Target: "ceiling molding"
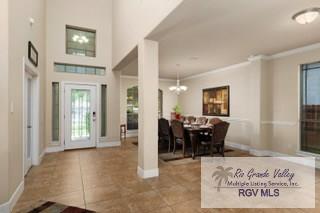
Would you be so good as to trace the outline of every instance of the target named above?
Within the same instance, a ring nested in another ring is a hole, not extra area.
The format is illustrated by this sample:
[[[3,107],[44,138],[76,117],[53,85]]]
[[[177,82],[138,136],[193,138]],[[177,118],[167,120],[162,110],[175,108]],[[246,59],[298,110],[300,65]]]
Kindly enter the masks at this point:
[[[120,78],[123,79],[131,79],[138,80],[138,76],[124,75],[120,75]],[[160,78],[159,77],[159,81],[168,82],[176,82],[176,80],[174,79]]]
[[[256,56],[250,56],[248,59],[249,62],[252,62],[260,60],[269,60],[270,57],[263,55],[258,55]]]
[[[222,68],[217,69],[202,73],[194,75],[184,78],[180,79],[183,81],[192,79],[201,77],[216,73],[225,71],[230,70],[241,67],[249,65],[250,63],[251,62],[247,61],[245,62],[244,62],[236,64]]]
[[[305,52],[311,51],[313,50],[320,49],[320,43],[314,43],[316,44],[309,45],[302,47],[286,51],[275,54],[268,57],[269,60],[276,59],[293,55]]]
[[[250,64],[252,62],[259,60],[272,60],[290,56],[318,49],[320,49],[320,43],[316,43],[311,45],[310,45],[299,48],[294,49],[278,53],[270,56],[262,55],[252,56],[248,58],[248,61],[232,65],[217,69],[202,73],[189,76],[189,77],[184,78],[180,79],[183,81],[201,77],[220,72],[234,69],[240,67],[246,66]]]

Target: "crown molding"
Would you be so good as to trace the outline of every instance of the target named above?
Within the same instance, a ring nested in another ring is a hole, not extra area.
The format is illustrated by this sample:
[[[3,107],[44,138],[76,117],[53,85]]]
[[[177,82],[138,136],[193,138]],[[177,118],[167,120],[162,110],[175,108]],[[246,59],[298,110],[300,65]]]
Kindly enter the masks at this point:
[[[189,76],[190,77],[182,78],[181,80],[183,81],[192,79],[206,76],[212,74],[221,72],[234,69],[237,68],[249,65],[250,63],[251,62],[248,61],[244,62],[236,64],[222,68],[217,69],[202,73]]]
[[[249,62],[252,62],[260,60],[268,60],[271,58],[265,55],[257,55],[255,56],[250,56],[248,59]]]
[[[318,49],[320,49],[320,43],[316,43],[311,45],[310,45],[299,48],[294,49],[282,52],[268,56],[264,55],[250,56],[247,61],[240,63],[216,69],[202,73],[189,76],[181,79],[183,81],[201,77],[220,72],[230,70],[241,67],[246,66],[255,61],[260,60],[272,60],[290,56]]]
[[[316,44],[309,45],[302,47],[294,49],[293,49],[286,51],[275,54],[268,57],[269,60],[276,59],[293,55],[310,51],[318,49],[320,49],[320,43],[314,43]]]

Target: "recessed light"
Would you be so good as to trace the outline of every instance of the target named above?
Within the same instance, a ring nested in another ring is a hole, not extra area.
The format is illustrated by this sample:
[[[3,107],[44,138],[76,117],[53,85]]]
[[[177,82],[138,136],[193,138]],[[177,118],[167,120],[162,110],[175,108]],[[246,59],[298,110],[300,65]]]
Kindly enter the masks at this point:
[[[299,12],[295,14],[292,18],[294,20],[298,23],[303,25],[311,23],[316,20],[316,19],[319,15],[320,11],[320,8],[310,8]]]

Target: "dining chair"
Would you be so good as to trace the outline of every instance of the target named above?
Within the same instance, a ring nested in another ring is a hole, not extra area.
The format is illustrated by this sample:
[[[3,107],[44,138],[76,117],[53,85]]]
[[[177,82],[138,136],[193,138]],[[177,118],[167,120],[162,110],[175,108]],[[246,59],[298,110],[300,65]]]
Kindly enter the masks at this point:
[[[199,117],[197,118],[196,119],[196,123],[203,125],[207,124],[208,119],[205,117]]]
[[[201,141],[201,145],[205,147],[209,147],[210,149],[210,155],[213,156],[213,148],[216,148],[218,153],[220,153],[224,158],[224,152],[225,138],[227,134],[230,123],[223,121],[216,124],[214,125],[212,129],[212,135],[211,140],[203,141]]]
[[[196,121],[196,117],[192,116],[187,116],[186,119],[187,122],[190,123],[194,123]]]
[[[209,124],[214,125],[224,121],[220,120],[222,119],[217,118],[213,118],[209,120],[208,123]]]
[[[176,144],[182,145],[183,157],[185,157],[185,148],[186,144],[185,143],[184,130],[183,123],[177,120],[173,120],[172,122],[171,120],[171,127],[173,135],[173,144],[174,142],[173,150],[173,154],[175,154],[176,148]]]
[[[170,130],[169,121],[167,119],[161,118],[158,121],[158,130],[159,142],[163,143],[167,143],[168,145],[168,152],[170,152],[171,144],[170,134]]]

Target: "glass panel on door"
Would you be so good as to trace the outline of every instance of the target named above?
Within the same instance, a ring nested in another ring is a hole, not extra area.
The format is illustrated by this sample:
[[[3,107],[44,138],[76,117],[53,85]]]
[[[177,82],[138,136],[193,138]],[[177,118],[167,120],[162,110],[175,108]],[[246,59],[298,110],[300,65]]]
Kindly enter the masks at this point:
[[[307,64],[302,66],[301,77],[301,122],[300,126],[301,130],[301,150],[314,153],[320,153],[320,63],[314,63],[312,64]]]
[[[90,139],[91,127],[91,108],[90,104],[91,104],[90,90],[80,89],[72,89],[71,92],[71,130],[72,132],[71,137],[71,141],[84,140]]]

